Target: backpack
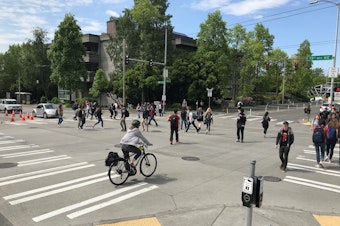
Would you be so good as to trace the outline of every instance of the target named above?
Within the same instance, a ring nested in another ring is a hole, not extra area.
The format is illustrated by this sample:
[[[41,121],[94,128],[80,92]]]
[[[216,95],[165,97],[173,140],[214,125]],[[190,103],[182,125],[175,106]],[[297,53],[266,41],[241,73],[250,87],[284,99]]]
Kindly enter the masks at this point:
[[[182,110],[181,114],[181,118],[184,119],[185,119],[187,114],[186,110]]]
[[[328,140],[335,141],[336,141],[336,128],[332,127],[329,126],[328,129]]]
[[[199,121],[203,121],[203,112],[199,111],[197,113],[197,120]]]
[[[172,115],[170,119],[170,123],[172,127],[177,127],[178,123],[178,121],[176,115]]]
[[[125,117],[129,117],[129,111],[125,109],[125,113],[124,111]]]
[[[312,138],[314,144],[315,143],[320,144],[320,143],[324,143],[325,138],[324,129],[321,127],[316,127],[314,130]]]
[[[110,165],[116,166],[118,164],[119,156],[117,152],[109,152],[107,158],[105,160],[105,166],[112,166]]]
[[[197,115],[194,113],[192,113],[192,117],[194,120],[197,119]]]

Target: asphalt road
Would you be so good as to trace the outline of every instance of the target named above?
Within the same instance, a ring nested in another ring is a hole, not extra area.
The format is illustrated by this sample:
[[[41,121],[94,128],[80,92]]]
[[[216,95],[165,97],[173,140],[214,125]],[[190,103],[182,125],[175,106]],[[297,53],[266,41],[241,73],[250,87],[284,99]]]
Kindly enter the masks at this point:
[[[169,145],[169,124],[166,117],[157,117],[158,127],[152,124],[144,134],[154,145],[148,149],[158,158],[158,166],[154,175],[146,179],[140,174],[129,178],[123,186],[115,186],[109,181],[104,160],[110,150],[120,152],[118,144],[124,133],[120,131],[119,120],[110,120],[108,111],[104,113],[104,128],[97,127],[91,128],[95,121],[88,120],[83,130],[78,130],[76,122],[72,120],[72,110],[66,109],[64,123],[57,128],[57,119],[38,119],[21,121],[17,115],[14,123],[1,113],[0,136],[0,225],[49,225],[95,225],[148,218],[156,221],[145,225],[161,225],[165,226],[182,225],[246,225],[249,209],[242,206],[241,197],[243,177],[250,175],[250,162],[256,160],[255,175],[265,177],[262,208],[253,208],[252,225],[292,225],[325,226],[329,223],[340,226],[340,183],[339,148],[337,144],[333,164],[325,164],[325,169],[315,169],[315,153],[311,140],[311,133],[302,106],[282,106],[270,108],[271,121],[267,137],[264,138],[260,121],[265,109],[247,109],[248,120],[246,126],[244,143],[235,142],[236,136],[236,122],[234,113],[219,112],[215,114],[211,134],[207,135],[203,128],[199,134],[192,129],[186,133],[180,130],[180,142],[173,145]],[[295,133],[295,142],[292,147],[289,159],[288,171],[284,173],[279,168],[278,150],[274,148],[276,136],[284,120],[288,120]],[[137,117],[131,110],[127,123]],[[312,115],[318,111],[318,106],[313,106]]]

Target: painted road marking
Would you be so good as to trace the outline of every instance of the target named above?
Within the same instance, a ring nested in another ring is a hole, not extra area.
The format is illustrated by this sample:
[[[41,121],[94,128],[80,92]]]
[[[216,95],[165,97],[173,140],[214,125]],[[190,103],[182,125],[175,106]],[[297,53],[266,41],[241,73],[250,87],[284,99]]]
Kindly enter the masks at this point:
[[[144,193],[148,192],[157,188],[159,187],[155,185],[152,185],[152,186],[124,195],[109,201],[87,208],[75,212],[67,215],[68,218],[73,219],[80,216],[90,213],[103,208],[117,203]]]
[[[14,158],[18,157],[34,155],[47,153],[54,152],[53,150],[49,149],[41,149],[39,150],[35,150],[31,151],[21,152],[6,154],[0,155],[0,157],[7,158]]]
[[[306,186],[311,187],[317,188],[322,190],[331,191],[336,193],[340,193],[340,186],[332,184],[315,181],[297,177],[290,176],[286,176],[283,180],[284,181]]]
[[[73,158],[72,157],[65,155],[60,155],[58,156],[49,157],[37,159],[30,160],[17,162],[19,167],[23,166],[32,165],[40,164],[44,163],[57,161],[67,159]]]
[[[141,225],[154,226],[162,226],[156,217],[150,217],[152,218],[147,218],[132,220],[120,222],[109,224],[99,224],[95,226],[129,226],[136,225],[143,226]]]
[[[74,204],[69,206],[64,207],[42,215],[32,218],[33,221],[38,222],[45,220],[54,216],[60,215],[61,214],[83,206],[91,204],[113,196],[115,196],[127,191],[134,189],[147,184],[148,183],[143,182],[135,185],[119,189],[115,191],[102,195],[83,201],[79,203]]]

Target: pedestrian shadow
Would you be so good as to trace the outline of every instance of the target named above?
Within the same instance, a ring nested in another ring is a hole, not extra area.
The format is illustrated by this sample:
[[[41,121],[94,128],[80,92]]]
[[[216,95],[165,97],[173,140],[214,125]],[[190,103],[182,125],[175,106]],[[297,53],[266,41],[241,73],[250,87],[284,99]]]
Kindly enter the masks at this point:
[[[135,178],[131,180],[126,182],[125,184],[130,185],[136,184],[134,183],[137,182],[141,181],[145,182],[149,184],[158,185],[164,184],[175,181],[178,179],[176,178],[172,178],[167,176],[167,174],[155,174],[150,177],[146,177],[143,179],[142,180]]]

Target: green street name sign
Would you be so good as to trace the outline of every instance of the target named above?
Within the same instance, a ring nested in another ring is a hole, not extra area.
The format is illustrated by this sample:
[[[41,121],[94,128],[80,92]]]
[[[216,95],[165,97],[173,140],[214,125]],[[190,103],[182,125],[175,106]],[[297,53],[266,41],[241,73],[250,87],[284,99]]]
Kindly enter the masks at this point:
[[[307,59],[308,61],[317,60],[332,60],[333,58],[333,56],[331,55],[321,55],[319,56],[308,56]]]
[[[164,83],[163,79],[162,81],[157,81],[158,84],[164,84]],[[172,80],[168,79],[167,78],[166,83],[171,83],[171,81]]]

